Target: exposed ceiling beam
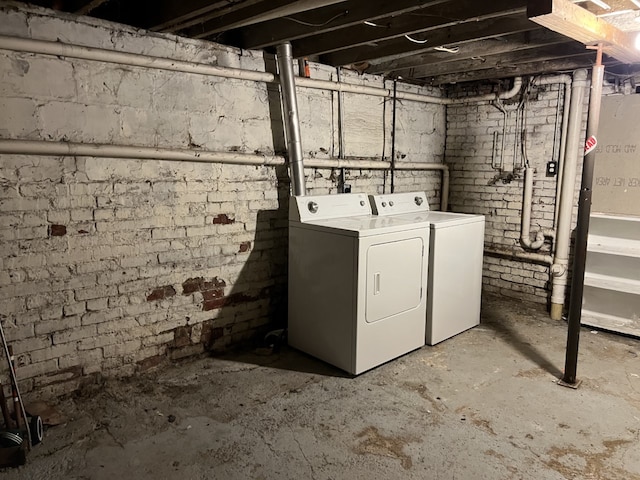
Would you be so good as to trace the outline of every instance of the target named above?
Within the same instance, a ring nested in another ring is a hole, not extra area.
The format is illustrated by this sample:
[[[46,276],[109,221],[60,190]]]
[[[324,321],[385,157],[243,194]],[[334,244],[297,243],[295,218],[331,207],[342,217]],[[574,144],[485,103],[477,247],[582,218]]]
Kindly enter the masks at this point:
[[[145,24],[150,30],[157,31],[171,32],[188,22],[212,12],[218,15],[231,10],[239,4],[245,5],[257,3],[262,0],[220,0],[216,1],[206,0],[184,0],[177,2],[174,0],[156,0],[153,8],[148,9]]]
[[[454,46],[459,48],[457,53],[440,52],[430,48],[415,55],[405,56],[388,61],[378,63],[374,61],[365,72],[377,74],[389,73],[393,76],[402,75],[405,70],[437,63],[451,62],[478,57],[483,58],[487,56],[518,51],[534,47],[540,47],[562,43],[568,41],[565,36],[550,31],[544,28],[479,41],[473,40],[459,43]]]
[[[568,0],[529,0],[528,15],[531,20],[554,31],[587,45],[602,43],[604,47],[603,51],[613,57],[625,63],[631,63],[640,62],[640,52],[635,49],[633,34],[622,31],[592,13]]]
[[[574,41],[571,41],[564,44],[544,47],[535,47],[525,50],[512,52],[504,54],[488,55],[480,58],[470,59],[466,59],[455,62],[451,62],[436,64],[415,68],[408,71],[409,78],[422,78],[431,77],[482,70],[489,68],[510,67],[525,63],[539,62],[563,58],[568,59],[573,56],[579,56],[583,55],[587,52],[584,45]]]
[[[403,37],[401,38],[331,53],[321,57],[321,62],[337,66],[363,62],[373,59],[389,57],[399,54],[424,50],[427,46],[434,47],[445,45],[454,45],[458,43],[473,40],[480,40],[498,36],[531,30],[538,28],[535,23],[531,22],[522,15],[514,17],[497,18],[483,21],[467,23],[453,27],[448,27],[431,32],[427,37],[427,44],[416,44]]]
[[[257,4],[238,8],[216,17],[193,26],[181,32],[187,36],[200,39],[209,37],[227,30],[252,25],[282,17],[286,17],[319,8],[337,4],[343,4],[346,0],[267,0]]]
[[[559,59],[528,63],[511,66],[503,66],[469,72],[450,74],[430,78],[427,83],[434,85],[503,78],[526,75],[546,74],[558,72],[568,72],[582,68],[591,68],[595,59],[595,52],[591,52],[586,54],[568,59]],[[621,63],[615,59],[607,58],[603,63],[607,66],[619,65]]]
[[[409,12],[432,5],[443,3],[447,0],[418,1],[414,0],[349,0],[343,3],[315,10],[306,14],[302,14],[289,18],[282,18],[246,27],[233,33],[239,37],[239,46],[250,49],[275,45],[287,41],[292,41],[306,36],[332,32],[339,29],[358,25],[367,20],[373,21],[390,16]]]
[[[109,0],[91,0],[84,5],[79,7],[75,9],[74,13],[78,15],[85,15],[89,13],[103,4]]]
[[[294,55],[299,57],[323,54],[347,48],[351,48],[367,44],[415,34],[428,32],[434,29],[457,25],[472,21],[478,21],[522,13],[526,11],[527,0],[494,0],[490,2],[479,2],[475,0],[458,0],[418,10],[402,15],[398,15],[381,19],[375,22],[376,27],[362,23],[340,31],[310,36],[293,42]]]

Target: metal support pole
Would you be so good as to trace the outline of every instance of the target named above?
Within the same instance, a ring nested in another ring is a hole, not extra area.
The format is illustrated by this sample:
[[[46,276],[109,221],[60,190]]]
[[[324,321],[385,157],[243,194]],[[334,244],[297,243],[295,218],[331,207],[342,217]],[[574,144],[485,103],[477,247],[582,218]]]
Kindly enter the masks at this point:
[[[298,196],[305,196],[306,192],[300,127],[294,75],[292,61],[292,47],[290,43],[285,43],[278,46],[277,51],[277,56],[281,91],[284,114],[285,131],[288,144],[288,157],[293,195]]]
[[[584,285],[585,268],[590,215],[592,199],[592,188],[595,157],[595,148],[592,147],[584,157],[581,186],[578,207],[578,214],[576,231],[575,248],[569,312],[565,368],[563,379],[559,383],[564,386],[575,388],[579,386],[580,382],[576,380],[576,376]],[[596,61],[593,67],[587,128],[587,139],[595,139],[598,131],[604,73],[604,67],[602,63],[602,43],[596,47],[597,51]]]

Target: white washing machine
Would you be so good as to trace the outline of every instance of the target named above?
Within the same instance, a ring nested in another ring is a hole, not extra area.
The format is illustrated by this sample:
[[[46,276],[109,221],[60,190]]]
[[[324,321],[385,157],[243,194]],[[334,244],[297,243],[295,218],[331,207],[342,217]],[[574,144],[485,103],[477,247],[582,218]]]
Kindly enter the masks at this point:
[[[358,374],[405,354],[424,345],[427,283],[427,254],[430,230],[426,222],[412,224],[392,218],[372,216],[368,197],[362,193],[333,195],[292,197],[290,205],[289,234],[288,341],[291,346],[329,363],[352,374]]]
[[[430,211],[425,192],[412,192],[371,196],[370,200],[374,214],[413,223],[429,222],[431,229],[429,255],[426,327],[426,344],[434,345],[479,324],[480,318],[485,220],[484,216]]]

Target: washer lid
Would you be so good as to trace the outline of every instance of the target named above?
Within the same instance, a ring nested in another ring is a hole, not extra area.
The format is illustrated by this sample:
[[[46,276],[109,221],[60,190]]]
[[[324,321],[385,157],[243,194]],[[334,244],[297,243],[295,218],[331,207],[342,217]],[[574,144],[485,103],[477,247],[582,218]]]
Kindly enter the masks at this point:
[[[375,235],[428,228],[430,222],[423,220],[412,222],[395,217],[397,216],[385,217],[369,215],[365,216],[358,216],[323,219],[302,222],[290,221],[290,228],[292,226],[320,231],[328,231],[332,233],[356,237],[365,237]]]

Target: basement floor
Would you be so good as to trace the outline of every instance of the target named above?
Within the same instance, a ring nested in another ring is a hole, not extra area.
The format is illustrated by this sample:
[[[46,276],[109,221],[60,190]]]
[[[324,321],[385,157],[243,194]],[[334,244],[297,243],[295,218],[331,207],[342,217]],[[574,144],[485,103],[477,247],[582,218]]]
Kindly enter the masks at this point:
[[[268,356],[252,352],[196,360],[127,381],[109,381],[101,389],[63,401],[58,407],[71,421],[46,431],[44,443],[33,450],[25,467],[0,471],[0,480],[113,479],[452,479],[579,479],[640,480],[640,341],[583,328],[578,375],[583,382],[577,391],[555,384],[564,363],[566,324],[549,320],[542,306],[489,297],[484,300],[482,325],[435,347],[425,347],[353,379],[327,365],[287,348]]]

